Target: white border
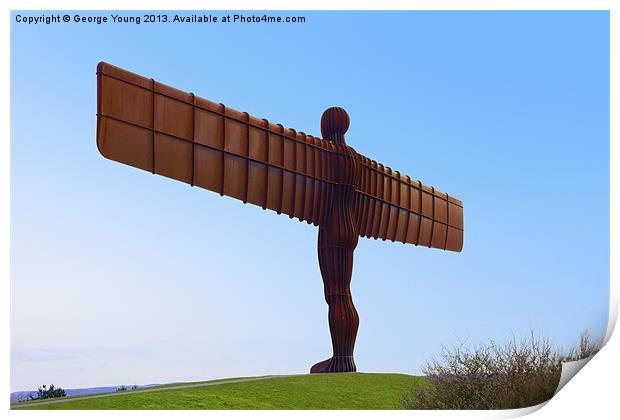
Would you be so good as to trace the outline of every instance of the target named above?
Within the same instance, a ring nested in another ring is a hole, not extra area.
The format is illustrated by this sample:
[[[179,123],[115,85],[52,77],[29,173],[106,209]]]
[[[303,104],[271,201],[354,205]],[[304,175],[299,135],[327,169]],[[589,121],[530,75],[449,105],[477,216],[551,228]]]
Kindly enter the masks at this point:
[[[251,10],[340,10],[353,9],[376,10],[390,9],[437,10],[576,10],[610,10],[611,37],[610,42],[610,138],[610,216],[610,310],[606,341],[610,339],[617,320],[619,291],[618,276],[619,256],[617,219],[613,215],[618,215],[619,171],[614,165],[618,160],[617,124],[614,118],[618,109],[618,41],[618,9],[612,0],[568,1],[539,0],[503,1],[457,1],[406,1],[385,0],[381,1],[353,0],[330,1],[322,0],[291,3],[286,1],[225,1],[210,2],[191,0],[177,0],[173,2],[161,0],[144,1],[134,0],[98,0],[86,2],[73,0],[59,1],[52,3],[38,0],[29,2],[9,0],[2,2],[3,15],[0,22],[2,61],[0,92],[4,99],[0,104],[0,125],[4,132],[0,165],[3,180],[0,186],[3,199],[0,211],[2,218],[1,231],[3,238],[0,268],[6,293],[3,297],[2,348],[2,363],[3,379],[0,395],[4,395],[5,409],[9,411],[10,344],[10,276],[10,104],[10,9],[36,10],[107,9],[129,10],[133,9],[224,10],[242,9]],[[615,380],[620,370],[616,359],[620,346],[617,338],[611,340],[584,370],[579,380],[572,381],[548,403],[549,407],[536,412],[536,417],[545,418],[598,416],[617,411],[617,387]],[[497,412],[478,412],[448,411],[434,412],[406,411],[382,412],[380,416],[427,418],[500,418],[520,416],[533,412],[535,408]],[[263,418],[288,418],[292,415],[303,417],[314,416],[317,412],[261,411],[242,412],[236,411],[190,412],[182,411],[173,415],[191,418],[202,418],[206,415],[219,418],[242,415]],[[53,418],[82,418],[86,415],[96,418],[109,418],[110,412],[45,412],[46,416]],[[146,417],[151,418],[166,418],[171,414],[166,412],[121,411],[112,413],[115,417],[126,418]],[[323,411],[320,416],[333,417],[367,418],[378,414],[373,412]],[[13,411],[10,415],[28,417],[39,415],[35,412]]]

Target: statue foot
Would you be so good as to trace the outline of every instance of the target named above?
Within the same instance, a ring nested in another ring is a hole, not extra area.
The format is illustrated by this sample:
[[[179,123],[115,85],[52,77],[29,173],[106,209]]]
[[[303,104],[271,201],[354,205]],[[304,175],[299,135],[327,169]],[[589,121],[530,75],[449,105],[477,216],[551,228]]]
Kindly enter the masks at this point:
[[[356,372],[356,366],[354,360],[352,356],[335,356],[328,359],[317,363],[310,368],[310,373],[324,373],[349,372]]]

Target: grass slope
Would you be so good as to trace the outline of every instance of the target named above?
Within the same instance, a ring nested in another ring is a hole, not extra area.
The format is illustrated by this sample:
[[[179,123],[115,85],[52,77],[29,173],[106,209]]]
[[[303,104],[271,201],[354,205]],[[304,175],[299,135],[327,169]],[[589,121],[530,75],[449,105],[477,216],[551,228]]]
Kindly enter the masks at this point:
[[[174,390],[155,391],[147,393],[100,398],[88,400],[69,401],[57,404],[42,405],[28,408],[45,410],[88,409],[398,409],[402,408],[401,399],[415,381],[426,381],[425,378],[399,374],[351,373],[347,374],[326,374],[262,379],[257,381],[224,384],[202,387]]]
[[[87,397],[95,395],[115,395],[135,393],[136,391],[156,389],[198,384],[208,384],[214,382],[243,379],[250,379],[268,377],[268,375],[264,376],[246,377],[238,377],[205,381],[181,382],[157,385],[147,386],[141,387],[134,390],[132,389],[128,389],[124,391],[118,391],[100,392],[89,394],[81,394],[62,397],[55,398],[49,401],[59,401]],[[29,401],[23,401],[12,403],[11,407],[19,408],[19,406],[35,402],[41,402],[41,400],[31,400]]]

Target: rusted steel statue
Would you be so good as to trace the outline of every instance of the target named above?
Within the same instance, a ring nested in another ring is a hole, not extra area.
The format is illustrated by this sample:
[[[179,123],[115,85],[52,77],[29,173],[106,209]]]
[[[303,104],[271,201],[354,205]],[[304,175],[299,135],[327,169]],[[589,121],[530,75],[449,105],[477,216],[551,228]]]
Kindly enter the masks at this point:
[[[240,112],[105,63],[100,63],[97,68],[98,99],[97,108],[97,144],[102,156],[113,160],[241,200],[318,226],[318,258],[329,312],[328,316],[334,356],[311,367],[311,373],[356,371],[353,353],[359,321],[350,290],[354,251],[360,236],[460,252],[463,245],[463,207],[461,201],[363,156],[346,144],[344,136],[349,126],[349,117],[343,108],[327,108],[321,119],[322,139]]]

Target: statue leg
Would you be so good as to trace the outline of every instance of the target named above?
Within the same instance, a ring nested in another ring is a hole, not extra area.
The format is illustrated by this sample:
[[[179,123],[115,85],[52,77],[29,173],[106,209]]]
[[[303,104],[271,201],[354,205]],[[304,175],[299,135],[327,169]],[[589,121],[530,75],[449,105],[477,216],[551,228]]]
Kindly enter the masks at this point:
[[[319,263],[324,285],[325,298],[329,307],[328,317],[334,356],[312,366],[310,373],[343,372],[356,372],[356,367],[353,355],[354,348],[359,322],[359,318],[351,297],[350,285],[352,272],[354,250],[357,243],[357,234],[349,240],[342,240],[345,235],[339,235],[341,240],[334,242],[334,236],[330,230],[319,227]]]

